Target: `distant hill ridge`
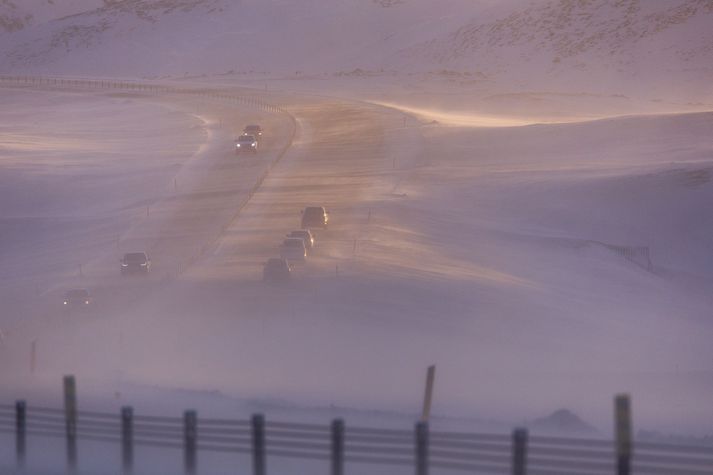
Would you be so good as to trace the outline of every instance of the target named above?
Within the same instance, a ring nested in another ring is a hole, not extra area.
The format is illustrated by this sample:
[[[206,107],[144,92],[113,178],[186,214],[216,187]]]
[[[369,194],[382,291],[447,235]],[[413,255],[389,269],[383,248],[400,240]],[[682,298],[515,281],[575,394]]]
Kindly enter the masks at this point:
[[[666,76],[662,89],[678,78],[712,80],[713,68],[713,2],[706,0],[559,0],[480,2],[441,0],[436,8],[431,0],[345,0],[341,2],[257,0],[78,0],[69,3],[47,0],[0,0],[0,73],[69,71],[80,74],[131,75],[243,72],[258,71],[280,73],[333,73],[353,70],[415,72],[450,70],[497,78],[539,80],[542,85],[560,77],[565,84],[571,76],[596,84],[624,77],[640,83],[656,76]]]

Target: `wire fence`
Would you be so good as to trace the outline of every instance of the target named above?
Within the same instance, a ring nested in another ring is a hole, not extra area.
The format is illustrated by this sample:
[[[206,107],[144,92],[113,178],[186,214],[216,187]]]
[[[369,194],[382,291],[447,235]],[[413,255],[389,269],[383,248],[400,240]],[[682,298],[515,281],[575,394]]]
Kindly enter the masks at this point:
[[[134,80],[96,79],[36,76],[16,76],[0,75],[0,86],[24,88],[35,88],[40,87],[50,89],[77,90],[85,91],[98,90],[142,94],[168,94],[198,96],[204,98],[217,99],[234,103],[252,106],[270,112],[287,113],[284,109],[265,100],[263,96],[257,93],[251,93],[237,94],[232,90],[213,87],[183,87],[168,84]]]
[[[262,414],[254,414],[248,419],[199,418],[195,411],[185,411],[181,418],[135,414],[132,407],[123,407],[119,413],[78,410],[72,380],[65,379],[65,408],[29,406],[23,400],[11,405],[0,405],[0,433],[14,435],[16,464],[20,470],[33,454],[28,451],[27,439],[59,438],[65,441],[67,472],[75,472],[79,463],[77,445],[84,442],[112,444],[121,455],[121,467],[116,467],[116,472],[133,473],[135,462],[134,450],[137,446],[182,452],[184,474],[191,475],[198,473],[197,452],[209,452],[250,455],[253,475],[267,475],[266,457],[308,460],[323,464],[332,475],[344,475],[352,464],[367,464],[384,468],[399,467],[423,475],[436,470],[471,474],[556,475],[609,475],[613,474],[708,475],[713,474],[713,446],[690,446],[656,443],[635,442],[620,435],[630,433],[626,414],[617,414],[617,440],[532,436],[524,428],[506,434],[431,431],[427,422],[417,422],[413,429],[389,429],[347,425],[341,418],[326,424],[267,420]]]

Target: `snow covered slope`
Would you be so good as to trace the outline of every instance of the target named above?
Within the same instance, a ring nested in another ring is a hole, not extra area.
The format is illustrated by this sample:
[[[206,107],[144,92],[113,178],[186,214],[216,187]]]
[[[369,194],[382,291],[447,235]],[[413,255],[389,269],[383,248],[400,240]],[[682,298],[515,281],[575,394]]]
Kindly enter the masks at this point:
[[[103,0],[62,0],[58,1],[50,0],[0,0],[0,35],[6,32],[13,32],[30,26],[44,23],[48,21],[58,19],[70,15],[77,14],[88,10],[99,7],[105,3]]]
[[[69,72],[74,74],[139,75],[214,73],[331,73],[358,70],[376,73],[393,70],[421,72],[447,70],[475,73],[514,84],[567,87],[573,79],[593,90],[619,89],[621,81],[671,92],[677,80],[686,79],[697,93],[708,94],[713,64],[713,3],[708,0],[598,0],[588,1],[564,0],[508,1],[504,2],[452,0],[439,1],[437,6],[430,0],[383,1],[347,0],[341,2],[261,0],[134,0],[106,1],[97,8],[97,0],[85,0],[58,6],[36,0],[19,5],[5,0],[1,9],[5,33],[0,52],[1,72]],[[60,12],[80,11],[76,14],[58,18]]]
[[[404,51],[405,64],[420,59],[427,64],[440,64],[447,68],[484,71],[493,74],[517,76],[521,82],[532,81],[534,74],[561,87],[574,76],[591,84],[599,81],[603,90],[623,74],[636,78],[638,85],[653,83],[663,87],[675,87],[672,80],[683,75],[690,79],[696,77],[699,87],[704,85],[700,81],[707,81],[708,92],[713,70],[713,2],[706,0],[635,0],[611,1],[551,0],[513,11],[493,21],[484,22],[479,18],[473,19],[446,35],[414,46]]]

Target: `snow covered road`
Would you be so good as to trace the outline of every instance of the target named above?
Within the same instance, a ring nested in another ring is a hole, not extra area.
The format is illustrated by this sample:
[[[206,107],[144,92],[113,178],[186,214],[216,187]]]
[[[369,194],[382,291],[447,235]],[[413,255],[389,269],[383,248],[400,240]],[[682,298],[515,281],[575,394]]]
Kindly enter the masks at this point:
[[[121,393],[121,402],[138,401],[141,387],[195,389],[195,407],[211,406],[211,389],[234,401],[279,399],[324,408],[326,421],[332,404],[364,409],[382,408],[409,413],[418,409],[424,367],[435,362],[439,370],[434,414],[501,420],[504,426],[566,406],[608,433],[611,395],[632,391],[640,425],[704,431],[711,388],[710,254],[705,253],[713,224],[705,208],[711,197],[710,114],[628,118],[570,124],[484,129],[431,126],[396,110],[357,101],[288,95],[274,97],[297,119],[298,131],[292,146],[235,220],[235,209],[263,159],[259,156],[239,160],[224,151],[238,122],[259,121],[276,137],[267,153],[276,153],[292,137],[287,119],[231,112],[214,104],[202,104],[200,115],[185,99],[169,105],[192,109],[192,120],[182,112],[170,126],[197,134],[176,134],[143,143],[141,157],[161,155],[145,152],[170,144],[171,161],[136,162],[157,173],[138,192],[120,193],[130,177],[111,189],[89,179],[95,193],[82,195],[80,210],[129,210],[117,248],[115,228],[74,241],[78,249],[98,251],[83,268],[83,277],[68,275],[51,286],[57,289],[80,282],[98,288],[97,295],[113,303],[97,317],[88,315],[61,320],[45,312],[6,341],[4,367],[16,382],[5,396],[14,397],[56,386],[61,374],[72,372],[93,389],[87,399]],[[331,212],[330,229],[317,232],[317,248],[287,288],[267,286],[260,282],[261,262],[274,255],[284,234],[299,227],[299,210],[308,205],[325,205]],[[119,252],[140,247],[153,252],[156,276],[145,279],[119,279],[115,258]],[[26,373],[27,348],[32,339],[40,341],[38,372],[30,379]],[[628,248],[648,247],[654,269],[625,256]],[[39,275],[48,275],[49,257],[38,256]],[[74,251],[51,245],[46,253],[64,256]],[[3,199],[6,219],[20,211]],[[107,137],[105,130],[89,128],[86,133]],[[686,231],[676,232],[677,220],[686,223]],[[48,293],[45,309],[57,301]]]

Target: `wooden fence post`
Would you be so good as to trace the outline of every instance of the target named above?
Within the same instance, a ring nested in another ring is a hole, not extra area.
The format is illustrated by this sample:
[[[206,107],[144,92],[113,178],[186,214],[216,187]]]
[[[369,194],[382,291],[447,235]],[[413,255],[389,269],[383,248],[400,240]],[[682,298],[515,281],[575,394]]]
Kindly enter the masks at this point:
[[[629,396],[625,394],[615,396],[615,431],[617,466],[617,475],[630,475],[631,471],[632,439],[631,412],[631,408]]]
[[[344,421],[341,419],[333,419],[331,426],[331,464],[332,468],[331,475],[344,475]]]
[[[64,402],[65,418],[66,438],[67,460],[68,473],[75,473],[77,466],[77,444],[76,440],[77,432],[77,411],[76,382],[75,377],[71,375],[66,375],[63,380],[64,386]]]
[[[185,473],[188,475],[194,475],[196,472],[196,461],[197,439],[197,411],[189,410],[184,412],[184,463]]]
[[[254,414],[251,419],[252,431],[253,459],[253,475],[266,475],[266,464],[265,441],[265,420],[263,414]]]
[[[528,433],[527,429],[514,429],[512,436],[512,471],[513,475],[526,475],[526,465],[527,451]]]
[[[418,422],[415,426],[415,471],[416,475],[428,475],[428,422]]]
[[[37,352],[37,340],[35,339],[31,341],[30,354],[30,373],[34,375],[36,368],[36,364],[37,358],[36,360]]]
[[[121,430],[122,452],[122,466],[123,474],[130,474],[133,469],[133,409],[129,406],[121,407]]]
[[[15,406],[16,432],[16,459],[17,467],[20,471],[25,466],[26,454],[26,402],[23,400],[17,400]]]

